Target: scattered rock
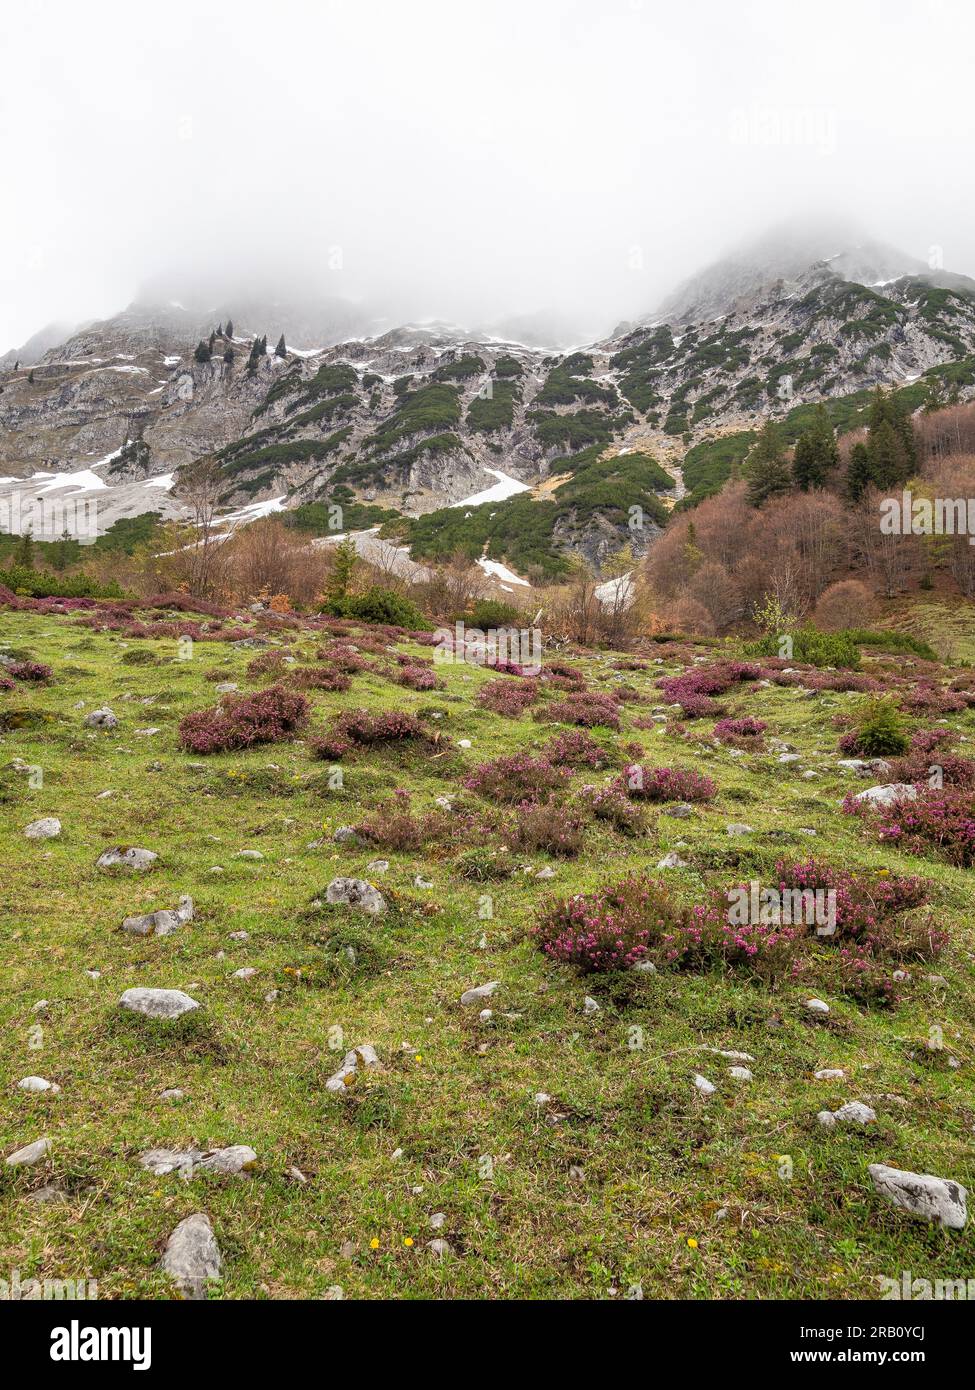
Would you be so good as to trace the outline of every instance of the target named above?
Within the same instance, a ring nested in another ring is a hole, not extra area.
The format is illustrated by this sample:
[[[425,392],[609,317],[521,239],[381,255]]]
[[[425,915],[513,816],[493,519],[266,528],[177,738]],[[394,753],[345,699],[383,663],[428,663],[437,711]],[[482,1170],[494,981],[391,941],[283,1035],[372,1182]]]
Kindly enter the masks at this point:
[[[237,692],[240,689],[237,683],[230,681],[216,683],[215,690],[216,694],[228,694]]]
[[[726,833],[731,836],[741,836],[754,833],[754,828],[748,824],[740,823],[730,823],[725,826]]]
[[[186,923],[193,920],[194,908],[192,898],[184,894],[179,900],[177,910],[159,910],[155,912],[138,916],[127,917],[122,924],[122,930],[139,936],[167,936]]]
[[[480,986],[469,989],[462,994],[460,1000],[462,1005],[474,1004],[491,997],[494,992],[500,985],[500,981],[492,981]]]
[[[326,1083],[326,1090],[333,1093],[345,1093],[353,1083],[360,1060],[365,1067],[379,1065],[379,1059],[372,1044],[364,1044],[356,1047],[346,1054],[338,1071],[332,1075]]]
[[[112,730],[118,727],[119,721],[117,717],[109,707],[105,706],[92,711],[85,716],[84,722],[87,727],[105,730]]]
[[[42,840],[59,837],[62,827],[60,821],[57,817],[49,816],[30,823],[24,830],[25,837],[32,840]]]
[[[550,880],[555,878],[557,872],[550,866],[545,866],[537,872],[535,876],[537,880]]]
[[[671,805],[662,807],[662,814],[675,818],[690,818],[694,813],[694,808],[690,803],[682,802],[678,802]]]
[[[855,796],[854,800],[858,802],[866,801],[876,806],[885,807],[899,800],[914,800],[917,796],[917,787],[911,784],[897,783],[892,783],[871,787]]]
[[[378,916],[386,913],[387,905],[382,895],[369,882],[356,878],[340,877],[331,881],[326,890],[326,901],[330,904],[344,904],[353,909],[362,911],[372,916]]]
[[[376,873],[384,873],[388,872],[390,865],[388,860],[384,859],[377,859],[370,862],[367,866],[368,871]]]
[[[254,977],[258,972],[256,968],[252,967],[243,967],[233,972],[233,977],[242,980],[248,980]]]
[[[601,1012],[601,1007],[597,1000],[589,996],[585,996],[583,1010],[585,1014],[593,1014]]]
[[[205,1214],[196,1213],[182,1220],[170,1235],[161,1262],[161,1267],[176,1283],[186,1298],[205,1299],[205,1286],[207,1281],[219,1278],[222,1272],[222,1260],[209,1218]]]
[[[105,869],[118,867],[135,871],[146,871],[157,861],[159,856],[154,852],[142,848],[134,847],[127,848],[117,847],[103,853],[97,861],[96,866]]]
[[[237,852],[234,857],[251,861],[262,861],[264,857],[263,853],[257,850],[251,849],[245,849]]]
[[[819,1112],[817,1117],[820,1125],[829,1128],[834,1128],[839,1124],[862,1127],[877,1120],[876,1112],[870,1107],[859,1101],[851,1101],[846,1103],[833,1112],[826,1110]]]
[[[694,1074],[692,1080],[695,1087],[701,1094],[707,1096],[713,1094],[716,1090],[716,1086],[702,1075],[698,1074]]]
[[[442,1258],[453,1253],[452,1248],[448,1242],[441,1238],[436,1238],[427,1243],[427,1249],[438,1258]]]
[[[672,851],[667,854],[657,863],[656,868],[659,870],[687,867],[687,863],[679,855],[676,851]]]
[[[891,1203],[917,1219],[936,1222],[950,1229],[963,1229],[967,1219],[967,1189],[956,1181],[927,1174],[919,1174],[881,1164],[870,1164],[868,1170],[877,1191]]]
[[[845,1070],[837,1068],[825,1068],[816,1071],[814,1074],[814,1079],[828,1081],[845,1079]]]
[[[119,1001],[121,1007],[138,1014],[157,1019],[170,1019],[177,1018],[200,1007],[199,1003],[181,990],[138,987],[125,991]]]
[[[160,1099],[173,1103],[177,1102],[183,1099],[185,1094],[183,1090],[179,1088],[170,1088],[163,1091],[160,1095]]]
[[[812,998],[806,1001],[805,1006],[809,1012],[821,1015],[828,1015],[830,1012],[830,1006],[818,998]]]
[[[341,844],[348,843],[358,843],[359,837],[354,827],[350,826],[340,826],[335,831],[333,837],[334,842]]]
[[[26,1076],[17,1083],[19,1089],[34,1093],[49,1092],[57,1095],[61,1089],[59,1085],[39,1076]]]
[[[6,1165],[12,1167],[32,1165],[43,1159],[50,1153],[52,1145],[49,1138],[43,1137],[7,1156]]]
[[[745,1082],[750,1082],[754,1080],[753,1074],[748,1068],[736,1065],[728,1068],[728,1073],[733,1079]]]

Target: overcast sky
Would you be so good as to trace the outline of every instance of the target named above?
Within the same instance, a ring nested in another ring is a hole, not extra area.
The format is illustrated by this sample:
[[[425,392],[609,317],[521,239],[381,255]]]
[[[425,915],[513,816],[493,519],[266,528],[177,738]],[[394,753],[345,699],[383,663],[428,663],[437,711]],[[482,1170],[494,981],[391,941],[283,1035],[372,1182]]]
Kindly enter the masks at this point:
[[[942,246],[945,267],[975,275],[975,184],[972,179],[974,6],[967,0],[821,0],[815,5],[783,5],[780,0],[488,0],[173,0],[153,5],[124,0],[16,0],[0,16],[0,126],[4,204],[0,225],[0,350],[18,344],[49,320],[100,317],[123,307],[149,280],[179,287],[235,276],[285,282],[469,324],[543,309],[597,333],[650,308],[677,281],[734,243],[784,218],[838,214],[926,259],[932,246]]]

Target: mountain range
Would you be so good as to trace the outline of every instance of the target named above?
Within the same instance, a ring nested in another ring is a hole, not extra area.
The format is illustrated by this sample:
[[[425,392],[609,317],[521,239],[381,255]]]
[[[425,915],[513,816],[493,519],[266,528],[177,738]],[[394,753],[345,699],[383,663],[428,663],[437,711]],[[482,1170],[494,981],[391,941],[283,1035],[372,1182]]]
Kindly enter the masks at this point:
[[[472,330],[438,321],[390,326],[373,308],[325,298],[251,299],[203,311],[176,301],[140,301],[113,317],[70,330],[54,324],[0,361],[0,468],[8,488],[98,490],[102,525],[148,510],[181,513],[179,470],[200,457],[216,456],[224,479],[222,502],[229,514],[248,516],[284,508],[311,531],[322,527],[327,505],[343,507],[349,527],[379,526],[402,537],[419,557],[443,558],[458,549],[503,560],[518,574],[558,574],[573,551],[598,564],[627,540],[643,549],[666,522],[667,512],[719,486],[766,417],[779,418],[787,438],[794,438],[814,405],[823,402],[840,430],[857,425],[876,385],[898,389],[912,408],[930,398],[967,397],[975,390],[975,283],[878,242],[792,228],[734,252],[679,287],[652,312],[619,326],[605,339],[573,350],[539,347],[539,322]]]

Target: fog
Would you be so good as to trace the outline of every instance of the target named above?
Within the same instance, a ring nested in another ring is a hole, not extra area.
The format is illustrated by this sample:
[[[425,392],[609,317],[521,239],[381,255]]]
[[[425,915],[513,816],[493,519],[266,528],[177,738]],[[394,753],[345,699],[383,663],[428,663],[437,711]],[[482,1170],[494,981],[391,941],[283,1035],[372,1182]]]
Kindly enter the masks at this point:
[[[4,7],[0,25],[0,119],[2,123],[4,210],[0,223],[0,350],[18,344],[51,319],[77,321],[113,313],[142,292],[214,304],[239,288],[353,298],[392,320],[433,317],[478,326],[541,313],[562,340],[583,341],[648,310],[679,281],[717,255],[782,220],[843,220],[925,259],[938,246],[946,268],[975,275],[971,75],[975,11],[965,0],[919,5],[901,0],[824,0],[813,6],[695,0],[679,5],[651,0],[458,0],[172,1],[160,5],[46,0]]]

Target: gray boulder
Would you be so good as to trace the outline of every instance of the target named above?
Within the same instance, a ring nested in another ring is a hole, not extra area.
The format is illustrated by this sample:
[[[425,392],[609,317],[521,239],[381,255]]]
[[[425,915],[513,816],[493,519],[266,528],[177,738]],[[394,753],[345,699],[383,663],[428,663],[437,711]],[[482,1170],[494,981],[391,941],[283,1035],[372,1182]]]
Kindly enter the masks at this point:
[[[125,991],[119,1000],[120,1006],[132,1012],[156,1019],[174,1019],[199,1008],[200,1004],[182,990],[136,987]]]
[[[387,909],[386,901],[376,888],[366,881],[356,878],[340,877],[331,881],[326,890],[326,901],[330,904],[344,904],[352,909],[364,912],[372,916],[379,916],[385,913]]]
[[[46,1157],[51,1149],[51,1142],[49,1138],[43,1137],[9,1155],[6,1160],[6,1166],[12,1167],[33,1165]]]
[[[92,711],[86,716],[84,722],[86,726],[97,729],[112,730],[118,727],[119,720],[112,710],[107,706]]]
[[[139,936],[166,936],[177,930],[181,926],[193,919],[194,907],[192,899],[185,895],[180,898],[177,910],[159,910],[155,912],[138,916],[127,917],[122,924],[122,930]]]
[[[943,1227],[960,1230],[964,1228],[967,1218],[967,1189],[956,1181],[889,1167],[883,1164],[871,1164],[868,1169],[876,1190],[892,1204],[916,1219],[938,1223]]]
[[[44,817],[28,825],[24,831],[25,837],[32,840],[42,840],[56,837],[60,835],[62,827],[59,819],[55,817]]]
[[[147,870],[157,861],[159,856],[154,852],[142,848],[134,847],[127,848],[117,847],[103,853],[97,861],[97,867],[105,869],[117,867],[139,872]]]
[[[198,1300],[205,1298],[206,1281],[220,1279],[222,1271],[222,1258],[208,1217],[197,1212],[180,1222],[169,1237],[161,1262],[161,1267],[176,1283],[185,1297]]]

